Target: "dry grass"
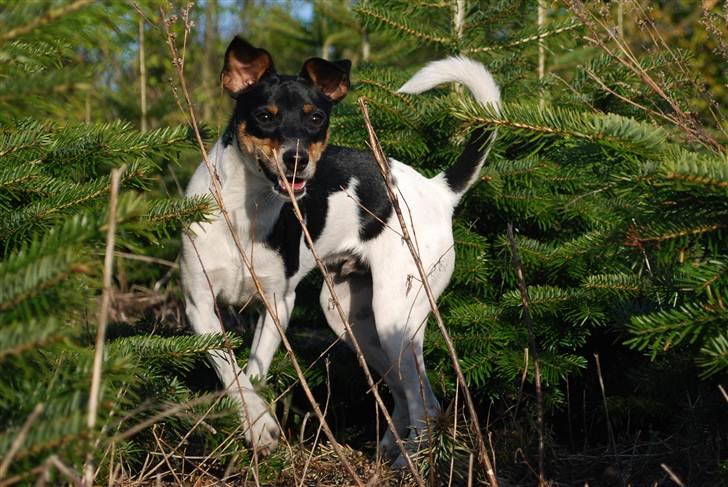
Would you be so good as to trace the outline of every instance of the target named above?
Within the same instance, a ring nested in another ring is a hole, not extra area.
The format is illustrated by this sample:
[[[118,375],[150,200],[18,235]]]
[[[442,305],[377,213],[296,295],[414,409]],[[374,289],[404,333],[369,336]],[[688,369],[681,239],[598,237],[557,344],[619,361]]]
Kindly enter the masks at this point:
[[[296,445],[277,454],[271,462],[286,466],[276,471],[266,472],[262,464],[260,485],[267,486],[334,487],[352,485],[352,479],[348,472],[342,468],[341,461],[336,451],[327,444],[318,444],[313,451],[304,445]],[[195,462],[200,463],[201,457],[174,457],[170,463],[174,470],[168,469],[156,472],[153,477],[117,479],[113,485],[130,487],[192,485],[201,487],[227,485],[256,485],[248,469],[232,472],[230,466],[223,472],[212,469],[196,468]],[[391,470],[387,465],[347,446],[340,445],[341,450],[358,475],[371,486],[401,486],[408,487],[416,484],[402,471]],[[150,452],[150,463],[159,460],[160,452]],[[190,471],[184,472],[177,467],[184,461]],[[306,469],[305,477],[300,475]]]

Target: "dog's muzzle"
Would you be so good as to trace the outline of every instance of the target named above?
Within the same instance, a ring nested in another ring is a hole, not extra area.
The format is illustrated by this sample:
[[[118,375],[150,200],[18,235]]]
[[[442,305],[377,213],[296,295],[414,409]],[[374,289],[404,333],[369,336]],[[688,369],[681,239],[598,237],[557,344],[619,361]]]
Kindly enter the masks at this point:
[[[285,177],[281,177],[278,172],[273,170],[264,161],[259,159],[258,162],[259,167],[263,172],[268,180],[272,183],[272,188],[275,193],[286,198],[290,196],[286,186],[286,182],[288,183],[294,196],[298,199],[305,194],[307,183],[311,176],[306,168],[307,164],[303,168],[290,166],[286,168]]]

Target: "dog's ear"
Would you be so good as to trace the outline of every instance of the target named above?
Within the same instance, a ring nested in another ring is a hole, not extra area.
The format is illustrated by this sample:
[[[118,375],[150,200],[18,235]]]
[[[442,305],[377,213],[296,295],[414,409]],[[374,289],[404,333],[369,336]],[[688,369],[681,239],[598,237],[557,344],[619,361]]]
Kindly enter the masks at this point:
[[[320,58],[315,57],[307,60],[304,64],[300,74],[301,77],[309,80],[323,92],[325,96],[335,103],[344,98],[348,92],[350,85],[349,75],[352,63],[348,60],[339,60],[331,62]]]
[[[261,79],[266,72],[274,71],[273,62],[271,56],[266,50],[255,47],[237,35],[226,49],[224,66],[221,75],[222,84],[228,93],[234,98]]]

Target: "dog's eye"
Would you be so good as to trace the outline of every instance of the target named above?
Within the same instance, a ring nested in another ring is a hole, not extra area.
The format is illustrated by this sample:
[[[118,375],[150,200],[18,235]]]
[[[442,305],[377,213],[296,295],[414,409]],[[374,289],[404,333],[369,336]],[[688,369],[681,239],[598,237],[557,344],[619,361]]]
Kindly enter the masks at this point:
[[[273,114],[265,110],[261,110],[255,114],[255,117],[258,122],[264,124],[270,123],[273,119],[274,118]]]
[[[315,112],[310,115],[309,119],[312,124],[316,126],[320,126],[324,123],[325,119],[325,115],[321,112]]]

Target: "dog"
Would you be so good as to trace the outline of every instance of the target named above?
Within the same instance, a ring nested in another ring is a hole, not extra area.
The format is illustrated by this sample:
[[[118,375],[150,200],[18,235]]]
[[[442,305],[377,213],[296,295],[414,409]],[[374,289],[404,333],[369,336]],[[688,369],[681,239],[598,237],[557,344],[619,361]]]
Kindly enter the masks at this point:
[[[335,292],[368,363],[386,381],[394,400],[392,419],[398,434],[413,443],[428,419],[438,413],[439,405],[426,376],[422,352],[425,323],[431,310],[411,253],[401,236],[401,227],[372,154],[328,144],[331,110],[349,91],[351,62],[308,58],[298,75],[279,75],[268,52],[235,36],[226,51],[220,82],[236,104],[228,127],[209,153],[221,186],[224,204],[244,251],[250,257],[257,278],[285,330],[294,307],[296,286],[317,265],[291,207],[291,193],[300,207],[317,251],[332,273]],[[439,296],[448,284],[455,265],[452,212],[465,192],[477,179],[495,137],[494,130],[475,129],[455,164],[436,176],[428,179],[406,164],[390,159],[392,182],[406,205],[405,218],[416,243],[434,295]],[[225,221],[219,213],[210,220],[193,225],[183,238],[180,266],[187,318],[197,334],[220,332],[217,302],[240,305],[256,300],[257,290]],[[249,378],[265,378],[281,337],[270,314],[263,310],[257,324],[245,374],[230,353],[211,352],[211,362],[231,398],[243,403],[245,440],[265,455],[277,446],[279,428],[265,401],[257,395]],[[418,94],[445,82],[460,82],[483,105],[499,106],[500,91],[492,76],[481,64],[463,57],[453,57],[428,64],[399,89],[404,93]],[[325,285],[320,294],[320,304],[332,331],[351,346],[341,316],[331,305],[331,294]],[[203,162],[189,181],[187,196],[211,194],[212,177]],[[382,452],[397,464],[403,461],[391,431],[386,432],[380,443]],[[292,193],[288,192],[279,174],[284,174]]]

